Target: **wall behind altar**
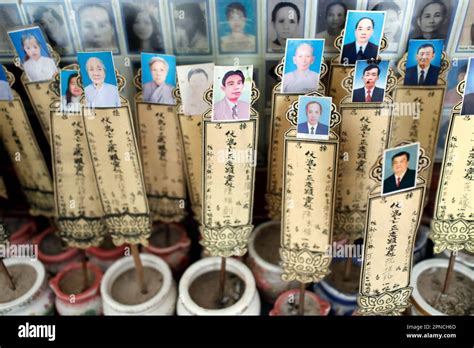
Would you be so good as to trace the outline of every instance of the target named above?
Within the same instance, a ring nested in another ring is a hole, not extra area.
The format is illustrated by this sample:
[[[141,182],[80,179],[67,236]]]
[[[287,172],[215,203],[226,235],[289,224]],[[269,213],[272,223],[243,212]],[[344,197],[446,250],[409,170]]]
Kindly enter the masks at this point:
[[[265,164],[267,151],[271,90],[276,81],[273,69],[283,54],[284,47],[278,39],[278,17],[272,23],[272,11],[280,0],[69,0],[65,1],[3,0],[0,4],[0,61],[19,75],[18,71],[12,68],[12,52],[6,31],[19,26],[38,22],[44,29],[51,43],[62,56],[61,66],[75,62],[75,55],[78,51],[113,50],[116,67],[127,79],[126,95],[131,101],[136,90],[132,82],[133,75],[139,67],[140,52],[158,52],[177,55],[178,64],[213,62],[218,65],[254,64],[254,78],[261,92],[261,97],[257,106],[262,116],[259,146],[259,165]],[[474,0],[443,0],[448,12],[435,38],[446,38],[446,50],[453,64],[448,77],[448,89],[440,134],[438,159],[442,153],[450,108],[461,99],[455,94],[455,87],[467,65],[467,57],[474,55]],[[395,64],[405,51],[409,38],[423,38],[433,27],[418,18],[422,8],[434,0],[343,0],[343,4],[349,9],[366,10],[383,9],[384,3],[395,3],[401,9],[387,14],[385,30],[390,42],[389,50],[381,55]],[[325,58],[334,56],[331,31],[339,31],[344,22],[336,15],[343,7],[334,4],[334,0],[292,0],[296,20],[293,24],[293,36],[306,38],[321,37],[326,39]],[[241,3],[246,13],[244,45],[232,44],[231,27],[226,16],[226,8],[233,2]]]

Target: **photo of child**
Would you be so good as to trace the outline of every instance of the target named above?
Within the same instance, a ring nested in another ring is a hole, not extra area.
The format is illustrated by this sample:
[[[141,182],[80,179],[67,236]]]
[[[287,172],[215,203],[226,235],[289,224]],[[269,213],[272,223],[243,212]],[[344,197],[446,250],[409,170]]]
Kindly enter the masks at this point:
[[[24,29],[8,32],[10,39],[21,61],[24,70],[30,82],[35,82],[51,80],[56,72],[58,71],[56,64],[49,54],[47,47],[46,40],[40,28],[36,26]]]

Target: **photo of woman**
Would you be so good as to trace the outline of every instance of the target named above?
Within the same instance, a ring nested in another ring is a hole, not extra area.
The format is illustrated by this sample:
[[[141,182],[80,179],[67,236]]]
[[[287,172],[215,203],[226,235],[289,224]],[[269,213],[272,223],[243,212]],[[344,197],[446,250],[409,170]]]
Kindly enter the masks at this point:
[[[419,1],[416,3],[413,18],[412,26],[409,39],[445,39],[445,46],[447,43],[447,39],[449,35],[458,3],[458,1],[454,0],[449,2],[437,0],[432,0],[428,1]]]
[[[255,1],[251,0],[232,1],[226,0],[220,0],[216,2],[216,7],[219,27],[219,45],[221,53],[256,53],[257,48],[256,35],[256,24],[255,20],[256,10],[256,6]]]
[[[39,25],[43,28],[50,43],[54,50],[61,55],[73,55],[75,52],[72,39],[69,34],[69,31],[65,19],[63,5],[57,4],[39,5],[36,3],[28,3],[24,5],[29,15],[30,20],[35,24]]]
[[[89,3],[80,3],[77,2],[73,3],[76,13],[76,23],[77,23],[81,39],[82,46],[85,51],[109,50],[115,53],[119,53],[117,40],[115,32],[115,26],[113,18],[111,4],[107,2]]]
[[[268,52],[284,52],[286,45],[286,39],[293,38],[303,37],[304,31],[305,0],[293,1],[292,2],[275,0],[269,0],[267,5],[268,9],[267,16],[267,41]]]
[[[81,78],[85,87],[84,92],[88,106],[93,108],[96,107],[120,107],[121,105],[115,72],[113,60],[111,52],[97,52],[91,53],[79,52],[78,56]]]
[[[141,57],[142,67],[142,78],[143,100],[146,102],[170,105],[175,105],[176,102],[173,96],[173,90],[176,86],[176,59],[174,56],[150,54],[151,53],[142,53]]]
[[[208,36],[209,28],[207,18],[207,0],[190,2],[189,0],[182,1],[174,0],[171,4],[173,17],[174,49],[177,54],[184,54],[188,55],[192,54],[196,54],[200,55],[205,54],[211,54],[210,43]]]
[[[83,91],[81,87],[77,84],[78,71],[70,70],[63,70],[60,74],[61,96],[61,110],[64,112],[79,112],[81,107],[80,101]]]
[[[38,82],[52,79],[53,75],[57,72],[57,68],[56,64],[49,54],[44,36],[39,27],[33,27],[9,32],[10,38],[21,61],[24,70],[30,82]]]
[[[139,4],[135,4],[128,2],[122,2],[122,6],[121,10],[124,17],[126,37],[128,48],[128,52],[137,54],[143,51],[151,51],[160,53],[164,52],[164,46],[161,27],[157,18],[160,18],[158,6],[149,2],[144,1]]]

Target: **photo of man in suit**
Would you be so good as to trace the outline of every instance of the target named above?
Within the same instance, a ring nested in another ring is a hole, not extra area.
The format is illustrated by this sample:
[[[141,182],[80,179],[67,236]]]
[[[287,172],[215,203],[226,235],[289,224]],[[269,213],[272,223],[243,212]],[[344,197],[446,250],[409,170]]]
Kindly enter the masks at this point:
[[[352,102],[382,102],[384,97],[385,90],[376,86],[376,82],[377,82],[380,76],[380,69],[378,65],[374,64],[368,64],[364,69],[362,78],[364,83],[364,87],[353,90]]]
[[[437,85],[438,76],[440,72],[440,67],[432,64],[433,58],[434,60],[436,54],[434,45],[430,43],[427,43],[422,45],[417,49],[416,53],[416,57],[417,65],[406,69],[406,73],[404,81],[405,85]]]
[[[222,79],[222,84],[221,88],[225,95],[223,99],[214,104],[213,113],[213,121],[250,120],[250,104],[246,102],[239,100],[240,97],[244,88],[245,80],[244,73],[240,70],[232,70],[227,72],[226,72]]]
[[[311,101],[306,104],[305,110],[307,122],[299,123],[297,130],[298,134],[309,134],[311,138],[316,135],[328,136],[329,132],[329,127],[321,122],[320,121],[321,116],[323,113],[323,106],[319,102],[315,101]],[[314,138],[318,138],[317,136]]]
[[[378,54],[379,46],[374,44],[369,41],[374,33],[375,23],[373,19],[368,17],[363,17],[357,21],[355,28],[355,36],[356,40],[344,45],[343,48],[341,58],[341,63],[346,64],[355,64],[357,60],[367,60],[372,58],[376,58]]]
[[[405,151],[401,151],[392,156],[391,160],[392,164],[392,168],[393,174],[384,180],[383,185],[383,194],[385,194],[401,190],[409,189],[416,186],[416,170],[409,169],[410,154]]]

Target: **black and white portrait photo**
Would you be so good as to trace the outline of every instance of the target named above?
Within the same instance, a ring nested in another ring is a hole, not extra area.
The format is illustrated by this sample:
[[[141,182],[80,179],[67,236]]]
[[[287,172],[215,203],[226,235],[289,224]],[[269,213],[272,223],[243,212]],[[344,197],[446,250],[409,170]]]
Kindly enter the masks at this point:
[[[305,0],[284,1],[278,0],[267,0],[267,52],[284,52],[286,45],[286,40],[290,38],[302,38],[304,35],[305,11]]]
[[[121,1],[121,10],[125,32],[128,52],[132,54],[138,54],[141,52],[147,52],[164,53],[164,44],[160,14],[157,2],[148,0],[134,1],[128,0],[126,1]]]
[[[170,0],[171,18],[172,25],[173,41],[174,50],[176,54],[187,55],[206,55],[211,54],[210,32],[209,19],[209,5],[207,0]]]
[[[107,51],[111,51],[116,54],[119,53],[119,49],[112,6],[110,1],[97,1],[93,2],[76,1],[72,2],[76,18],[76,23],[80,37],[83,51],[96,51],[100,50]]]
[[[315,38],[325,39],[325,52],[336,52],[336,48],[334,46],[334,42],[344,28],[345,23],[348,10],[356,10],[356,0],[336,1],[338,0],[318,0],[316,32]]]
[[[449,36],[458,4],[458,0],[445,1],[437,0],[420,0],[415,3],[412,19],[411,30],[409,35],[409,39],[445,39],[445,44],[447,44],[447,40]]]
[[[54,50],[62,56],[69,56],[75,54],[75,49],[69,25],[69,19],[66,15],[65,9],[65,5],[60,3],[42,2],[35,2],[33,3],[25,3],[24,7],[28,15],[30,23],[36,24],[41,26],[47,37],[49,42]]]

